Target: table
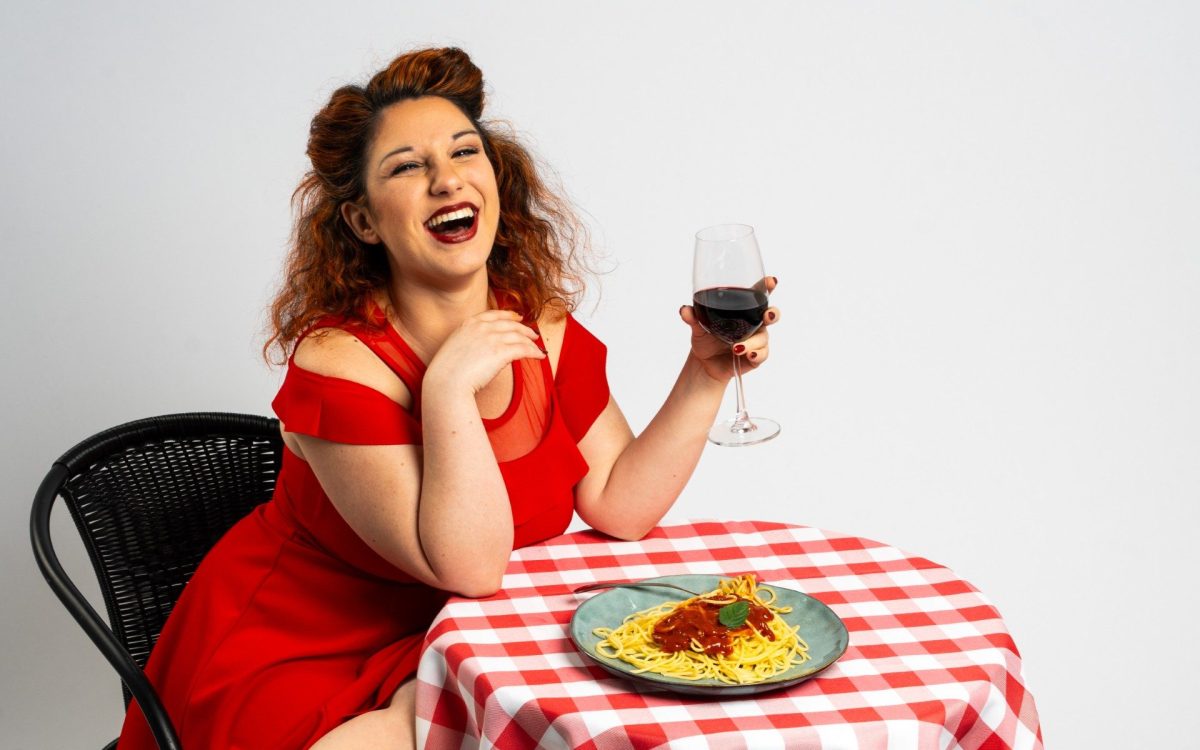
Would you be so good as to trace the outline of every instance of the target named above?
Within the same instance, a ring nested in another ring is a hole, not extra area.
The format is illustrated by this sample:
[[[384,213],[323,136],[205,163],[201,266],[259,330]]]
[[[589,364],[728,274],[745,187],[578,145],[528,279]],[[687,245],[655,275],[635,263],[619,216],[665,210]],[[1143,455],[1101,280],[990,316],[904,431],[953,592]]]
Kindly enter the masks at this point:
[[[588,530],[565,535],[514,552],[499,594],[484,600],[453,598],[437,617],[428,634],[417,676],[417,746],[428,748],[577,748],[590,750],[672,748],[904,748],[1022,749],[1042,747],[1038,713],[1023,677],[1020,655],[997,611],[980,592],[944,567],[878,542],[808,527],[753,521],[698,521],[657,528],[643,540],[624,543]],[[601,580],[632,580],[675,574],[733,575],[744,572],[815,597],[832,607],[849,629],[849,648],[840,660],[818,676],[793,687],[752,697],[716,701],[645,690],[601,670],[578,652],[566,633],[570,618],[585,596],[570,593],[578,585]]]

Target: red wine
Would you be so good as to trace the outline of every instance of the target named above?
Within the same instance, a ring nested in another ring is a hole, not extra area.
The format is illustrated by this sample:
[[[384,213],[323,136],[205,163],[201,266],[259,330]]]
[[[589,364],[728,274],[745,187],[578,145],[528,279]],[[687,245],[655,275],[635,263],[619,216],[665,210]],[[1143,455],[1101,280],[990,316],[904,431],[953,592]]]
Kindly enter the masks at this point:
[[[762,325],[763,317],[768,305],[768,297],[765,292],[750,288],[718,287],[695,292],[693,300],[693,305],[698,321],[706,331],[732,345],[749,337]]]

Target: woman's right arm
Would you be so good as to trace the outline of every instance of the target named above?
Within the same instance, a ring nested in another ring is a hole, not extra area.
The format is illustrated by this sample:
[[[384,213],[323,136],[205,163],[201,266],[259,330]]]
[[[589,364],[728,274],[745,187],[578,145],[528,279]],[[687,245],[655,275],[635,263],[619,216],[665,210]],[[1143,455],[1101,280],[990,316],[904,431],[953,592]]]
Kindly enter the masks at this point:
[[[350,526],[372,549],[401,570],[432,586],[466,596],[487,596],[497,591],[513,547],[513,525],[507,492],[475,401],[475,394],[516,358],[545,356],[534,342],[535,334],[506,312],[492,311],[473,317],[449,337],[429,364],[422,385],[422,446],[404,445],[365,446],[336,443],[305,435],[292,435],[331,501]],[[346,334],[302,341],[296,363],[316,373],[357,381],[382,391],[380,367],[387,368],[354,338]]]

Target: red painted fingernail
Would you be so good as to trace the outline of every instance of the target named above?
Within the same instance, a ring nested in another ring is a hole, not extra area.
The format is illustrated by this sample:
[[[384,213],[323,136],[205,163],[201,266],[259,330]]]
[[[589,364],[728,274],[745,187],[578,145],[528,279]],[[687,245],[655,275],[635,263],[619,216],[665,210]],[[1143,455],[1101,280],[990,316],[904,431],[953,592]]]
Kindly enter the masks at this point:
[[[753,360],[756,359],[758,355],[757,352],[751,352],[749,356],[749,358]]]
[[[771,278],[774,284],[778,285],[778,279],[776,276],[772,276]]]
[[[773,321],[775,320],[777,316],[775,312],[769,312],[767,315],[768,319]]]
[[[734,353],[740,354],[745,351],[745,346],[742,344],[736,344],[733,349]]]

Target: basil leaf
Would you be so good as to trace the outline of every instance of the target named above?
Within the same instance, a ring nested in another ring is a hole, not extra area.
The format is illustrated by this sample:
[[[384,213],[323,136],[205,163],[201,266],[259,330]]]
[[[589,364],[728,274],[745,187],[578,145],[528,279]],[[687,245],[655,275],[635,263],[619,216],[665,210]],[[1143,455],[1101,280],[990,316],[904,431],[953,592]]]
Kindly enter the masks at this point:
[[[745,622],[749,613],[749,602],[743,600],[739,600],[730,604],[723,606],[718,612],[718,618],[720,623],[726,627],[731,628],[737,628],[742,626]]]

